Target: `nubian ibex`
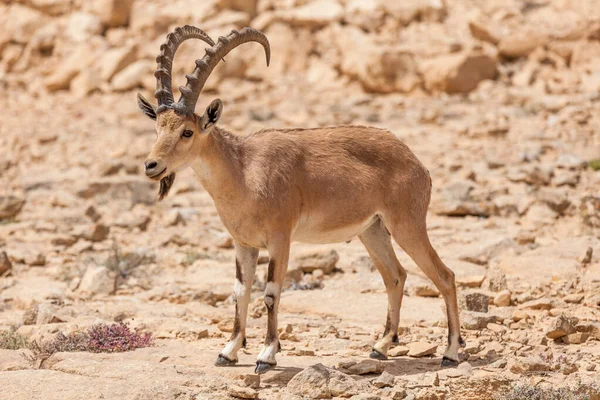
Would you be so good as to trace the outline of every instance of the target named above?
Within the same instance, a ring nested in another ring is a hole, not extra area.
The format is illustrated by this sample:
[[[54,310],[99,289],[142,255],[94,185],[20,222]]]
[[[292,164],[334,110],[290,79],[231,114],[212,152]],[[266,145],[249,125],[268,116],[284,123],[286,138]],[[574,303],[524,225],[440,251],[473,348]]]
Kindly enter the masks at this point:
[[[159,199],[167,195],[178,171],[190,166],[197,174],[203,186],[213,199],[221,220],[234,239],[236,255],[236,279],[234,284],[235,318],[231,339],[218,356],[216,366],[228,366],[237,363],[239,349],[246,344],[245,332],[248,309],[259,249],[267,249],[270,257],[264,299],[268,312],[268,325],[265,343],[256,363],[256,373],[262,373],[274,368],[280,347],[277,326],[278,306],[292,242],[319,243],[346,242],[357,236],[366,248],[384,281],[388,297],[387,319],[383,336],[374,346],[370,357],[385,360],[389,347],[398,340],[399,315],[407,273],[396,257],[391,242],[392,237],[435,284],[443,296],[447,311],[449,342],[442,361],[442,365],[457,365],[459,346],[465,346],[461,337],[454,273],[446,267],[430,243],[426,229],[426,215],[431,195],[431,180],[427,170],[405,144],[389,131],[363,126],[342,126],[307,129],[264,130],[245,136],[233,134],[216,125],[223,111],[221,99],[213,100],[202,115],[195,114],[195,106],[200,93],[211,72],[230,51],[243,43],[258,42],[265,49],[267,66],[270,60],[270,45],[264,33],[248,27],[219,38],[216,44],[203,30],[186,25],[169,34],[157,58],[157,108],[138,94],[138,102],[142,111],[156,122],[157,139],[145,163],[145,173],[149,178],[160,182]],[[187,85],[180,88],[181,98],[175,103],[171,85],[171,76],[173,57],[179,45],[189,38],[197,38],[211,45],[187,78]]]

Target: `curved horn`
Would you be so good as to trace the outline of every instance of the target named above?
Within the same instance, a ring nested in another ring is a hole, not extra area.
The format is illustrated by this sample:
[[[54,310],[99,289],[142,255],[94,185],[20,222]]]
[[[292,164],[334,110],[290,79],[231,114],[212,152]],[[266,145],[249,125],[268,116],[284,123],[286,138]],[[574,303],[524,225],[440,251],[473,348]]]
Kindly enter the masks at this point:
[[[190,75],[186,75],[187,83],[185,87],[180,87],[181,96],[177,104],[174,105],[175,110],[184,114],[193,114],[198,97],[205,83],[212,71],[222,58],[239,45],[252,41],[260,43],[264,48],[266,55],[266,62],[268,67],[270,60],[270,45],[268,40],[263,33],[250,27],[246,27],[239,31],[235,30],[225,37],[219,37],[217,44],[212,47],[205,50],[206,54],[202,59],[196,60],[196,67]]]
[[[157,80],[157,89],[154,94],[158,101],[157,113],[163,112],[174,105],[174,99],[172,89],[172,65],[174,56],[179,46],[186,40],[193,38],[199,39],[214,47],[214,42],[205,32],[198,28],[186,24],[185,26],[176,28],[173,32],[168,34],[166,42],[160,46],[160,54],[156,57],[157,64],[157,68],[154,74]]]

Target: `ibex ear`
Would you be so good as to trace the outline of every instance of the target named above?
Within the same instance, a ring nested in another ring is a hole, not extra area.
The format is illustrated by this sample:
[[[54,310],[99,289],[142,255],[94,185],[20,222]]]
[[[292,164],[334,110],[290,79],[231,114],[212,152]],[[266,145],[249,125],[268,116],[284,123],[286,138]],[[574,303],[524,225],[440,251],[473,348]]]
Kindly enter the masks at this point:
[[[211,103],[206,109],[201,121],[202,125],[201,127],[204,131],[208,129],[215,124],[219,119],[222,113],[223,109],[223,102],[219,99],[214,99]]]
[[[137,95],[137,99],[138,105],[144,114],[146,115],[150,118],[154,120],[157,118],[156,111],[155,107],[146,99],[139,93]]]

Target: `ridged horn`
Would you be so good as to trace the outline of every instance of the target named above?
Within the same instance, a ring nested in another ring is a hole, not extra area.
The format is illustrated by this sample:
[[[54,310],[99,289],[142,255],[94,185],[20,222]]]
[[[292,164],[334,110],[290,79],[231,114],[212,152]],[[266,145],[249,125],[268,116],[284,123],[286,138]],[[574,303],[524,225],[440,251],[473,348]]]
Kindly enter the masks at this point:
[[[193,114],[200,93],[205,83],[213,70],[219,62],[222,59],[233,49],[242,44],[249,42],[257,42],[261,44],[265,50],[267,67],[270,62],[270,45],[268,40],[263,33],[255,29],[249,27],[245,27],[239,31],[235,30],[225,37],[219,37],[218,42],[210,48],[206,48],[206,53],[202,59],[196,60],[196,67],[190,75],[186,75],[187,81],[186,86],[180,88],[181,96],[178,103],[173,106],[177,112],[185,114]]]
[[[166,42],[160,46],[160,54],[156,57],[157,68],[154,74],[157,80],[156,90],[154,95],[158,102],[157,113],[160,113],[174,106],[174,98],[172,90],[172,69],[173,59],[178,48],[184,41],[194,38],[201,40],[214,47],[215,42],[202,30],[193,26],[185,25],[186,26],[176,28],[173,32],[168,34]]]

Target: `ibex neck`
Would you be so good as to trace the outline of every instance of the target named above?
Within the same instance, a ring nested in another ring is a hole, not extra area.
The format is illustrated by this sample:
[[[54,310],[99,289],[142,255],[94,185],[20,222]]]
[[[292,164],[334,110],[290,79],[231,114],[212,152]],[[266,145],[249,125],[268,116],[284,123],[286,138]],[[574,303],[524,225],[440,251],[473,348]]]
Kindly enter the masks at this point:
[[[203,186],[215,201],[221,198],[233,198],[237,197],[239,191],[243,191],[243,140],[239,137],[217,127],[215,127],[201,147],[197,160],[193,163],[192,167],[199,177]]]

